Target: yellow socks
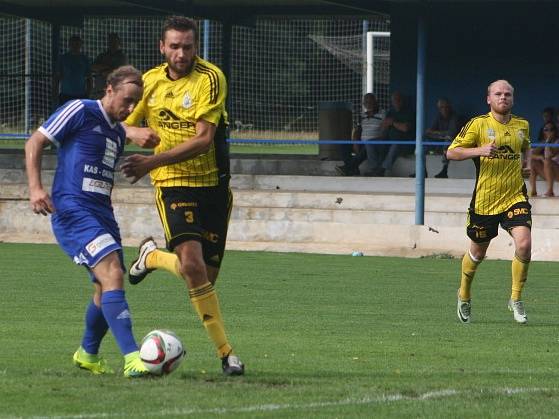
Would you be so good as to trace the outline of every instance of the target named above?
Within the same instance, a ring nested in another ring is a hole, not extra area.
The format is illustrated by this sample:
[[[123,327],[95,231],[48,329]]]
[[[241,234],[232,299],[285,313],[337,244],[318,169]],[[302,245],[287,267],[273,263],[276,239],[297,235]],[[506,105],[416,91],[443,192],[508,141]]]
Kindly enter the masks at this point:
[[[189,290],[189,294],[191,302],[215,346],[219,357],[222,358],[231,353],[232,349],[228,342],[225,332],[217,295],[212,284],[209,282],[201,286]]]
[[[527,274],[530,261],[528,259],[527,261],[520,258],[515,254],[512,260],[512,287],[511,298],[513,301],[517,301],[521,299],[521,293],[524,285],[527,279]]]
[[[464,256],[462,260],[461,280],[459,294],[461,300],[466,301],[471,298],[471,293],[470,293],[472,281],[473,281],[477,268],[481,261],[474,259],[469,250]]]
[[[151,269],[163,269],[168,271],[172,273],[178,277],[182,279],[182,275],[180,273],[180,264],[178,258],[176,254],[167,252],[157,249],[147,255],[146,260],[146,268]]]

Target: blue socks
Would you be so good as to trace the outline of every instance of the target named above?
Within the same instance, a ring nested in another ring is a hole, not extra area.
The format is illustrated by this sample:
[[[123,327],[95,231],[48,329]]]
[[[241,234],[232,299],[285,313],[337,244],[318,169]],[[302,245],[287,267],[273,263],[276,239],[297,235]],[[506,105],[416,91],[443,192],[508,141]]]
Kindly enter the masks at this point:
[[[101,308],[96,306],[92,300],[86,310],[85,317],[85,329],[81,345],[84,350],[89,354],[95,355],[98,354],[100,344],[109,327],[102,312]]]
[[[101,306],[103,314],[120,349],[123,355],[139,350],[132,332],[132,326],[131,317],[126,299],[124,290],[103,291],[101,298]]]

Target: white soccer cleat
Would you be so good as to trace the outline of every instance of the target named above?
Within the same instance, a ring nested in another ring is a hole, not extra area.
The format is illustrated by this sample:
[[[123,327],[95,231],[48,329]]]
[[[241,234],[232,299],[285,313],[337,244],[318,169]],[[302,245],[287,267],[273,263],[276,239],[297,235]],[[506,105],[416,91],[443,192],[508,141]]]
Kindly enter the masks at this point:
[[[470,323],[471,317],[471,299],[467,300],[461,300],[460,295],[460,290],[458,290],[457,295],[457,316],[461,323],[465,324]]]
[[[138,252],[139,255],[137,259],[133,261],[129,269],[129,273],[128,278],[130,283],[134,285],[142,281],[148,274],[155,269],[148,269],[146,266],[146,260],[148,255],[153,251],[157,250],[157,245],[151,236],[141,241]]]
[[[508,306],[509,310],[513,312],[513,316],[515,321],[520,324],[526,324],[527,322],[527,317],[524,306],[523,301],[519,300],[518,301],[514,301],[511,299],[509,299]]]

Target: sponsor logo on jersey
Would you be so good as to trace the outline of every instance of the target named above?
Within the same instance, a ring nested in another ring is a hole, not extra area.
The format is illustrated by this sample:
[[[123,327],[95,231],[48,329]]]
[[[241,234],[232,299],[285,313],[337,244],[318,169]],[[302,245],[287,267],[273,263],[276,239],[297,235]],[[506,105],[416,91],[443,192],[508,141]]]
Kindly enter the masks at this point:
[[[195,127],[195,123],[190,121],[180,119],[180,118],[168,109],[165,108],[159,112],[158,117],[159,118],[158,123],[159,127],[165,128],[176,129],[186,129]]]
[[[498,148],[495,155],[487,158],[491,159],[515,160],[521,159],[520,158],[520,153],[515,153],[513,149],[508,145],[503,145],[499,147]]]
[[[93,258],[103,250],[112,245],[117,243],[114,239],[110,234],[106,233],[98,237],[86,245],[86,250]]]
[[[487,135],[490,141],[494,141],[496,139],[496,135],[494,129],[490,128],[488,128],[487,131]]]
[[[90,178],[84,177],[82,183],[82,190],[88,192],[99,193],[103,195],[109,196],[111,195],[112,185],[111,183],[101,180]]]

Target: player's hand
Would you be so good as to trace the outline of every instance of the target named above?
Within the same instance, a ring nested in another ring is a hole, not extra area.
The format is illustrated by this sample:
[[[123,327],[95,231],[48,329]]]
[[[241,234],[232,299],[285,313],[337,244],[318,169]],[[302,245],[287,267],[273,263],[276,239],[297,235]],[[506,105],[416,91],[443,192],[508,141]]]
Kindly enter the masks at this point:
[[[45,216],[49,214],[54,212],[55,210],[50,197],[43,189],[38,189],[34,190],[30,190],[30,202],[32,210],[36,214],[41,214]]]
[[[130,130],[129,138],[132,142],[141,147],[150,149],[156,147],[160,141],[159,137],[155,131],[148,127],[141,127],[143,128],[134,127],[133,130]]]
[[[480,156],[485,157],[495,157],[497,151],[497,147],[495,143],[495,140],[491,141],[491,142],[480,147]]]
[[[133,184],[135,183],[144,176],[151,170],[150,164],[151,160],[151,156],[139,155],[140,154],[135,154],[125,158],[124,163],[120,166],[123,173],[129,180]]]

